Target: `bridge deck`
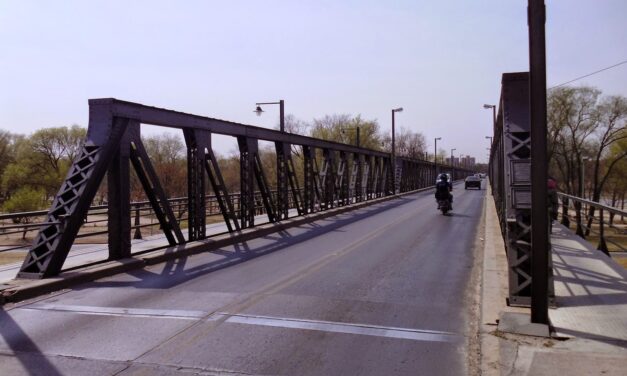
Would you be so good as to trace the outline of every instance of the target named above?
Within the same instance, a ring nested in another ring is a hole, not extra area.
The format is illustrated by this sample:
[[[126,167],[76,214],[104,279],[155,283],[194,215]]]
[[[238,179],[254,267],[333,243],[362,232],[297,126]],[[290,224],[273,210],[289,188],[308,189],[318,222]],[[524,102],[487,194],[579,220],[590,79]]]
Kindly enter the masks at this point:
[[[475,294],[478,284],[473,279],[477,259],[473,250],[479,242],[477,232],[485,199],[485,191],[457,189],[453,216],[443,216],[436,210],[431,191],[403,197],[240,244],[77,286],[73,290],[0,310],[0,367],[18,374],[28,368],[44,373],[91,374],[133,374],[137,372],[166,375],[184,371],[266,374],[447,374],[466,374],[476,308]]]

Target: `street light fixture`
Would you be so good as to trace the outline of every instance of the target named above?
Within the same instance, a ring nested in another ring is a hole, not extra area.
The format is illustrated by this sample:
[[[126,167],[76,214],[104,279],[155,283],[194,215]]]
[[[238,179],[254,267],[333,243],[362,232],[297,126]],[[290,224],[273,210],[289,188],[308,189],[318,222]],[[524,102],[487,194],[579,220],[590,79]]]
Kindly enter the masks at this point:
[[[258,115],[256,116],[261,116],[264,111],[261,107],[261,105],[269,105],[278,104],[280,107],[280,131],[283,132],[285,131],[285,126],[284,105],[284,100],[280,100],[277,102],[262,102],[256,103],[256,109],[254,112]]]
[[[398,112],[402,112],[404,108],[400,107],[398,108],[390,110],[392,111],[392,163],[393,179],[392,178],[393,185],[393,189],[395,195],[396,193],[396,161],[395,156],[396,158],[395,147],[395,113]]]

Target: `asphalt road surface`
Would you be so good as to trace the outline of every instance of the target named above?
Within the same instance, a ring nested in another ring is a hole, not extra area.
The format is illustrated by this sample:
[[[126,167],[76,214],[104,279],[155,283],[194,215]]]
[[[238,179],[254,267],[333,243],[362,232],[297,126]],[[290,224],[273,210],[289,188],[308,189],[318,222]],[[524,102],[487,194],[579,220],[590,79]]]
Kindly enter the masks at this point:
[[[463,190],[463,184],[456,186],[453,215],[444,216],[437,211],[432,191],[410,195],[234,246],[92,282],[33,301],[0,309],[0,375],[85,375],[273,374],[288,375],[462,375],[471,373],[473,349],[477,282],[472,279],[475,262],[474,246],[478,240],[485,190]]]

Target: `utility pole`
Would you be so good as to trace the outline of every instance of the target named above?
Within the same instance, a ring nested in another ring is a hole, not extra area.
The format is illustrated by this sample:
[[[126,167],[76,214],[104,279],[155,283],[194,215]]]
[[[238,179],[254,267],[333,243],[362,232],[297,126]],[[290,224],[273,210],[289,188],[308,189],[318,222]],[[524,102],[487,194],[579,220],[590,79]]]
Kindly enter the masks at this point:
[[[531,292],[531,322],[549,325],[548,308],[549,236],[548,232],[547,197],[547,138],[546,63],[545,34],[546,10],[544,0],[528,0],[529,53],[530,63],[530,105],[531,137],[531,164],[532,198],[531,221],[532,226],[531,247],[531,273],[532,277]]]

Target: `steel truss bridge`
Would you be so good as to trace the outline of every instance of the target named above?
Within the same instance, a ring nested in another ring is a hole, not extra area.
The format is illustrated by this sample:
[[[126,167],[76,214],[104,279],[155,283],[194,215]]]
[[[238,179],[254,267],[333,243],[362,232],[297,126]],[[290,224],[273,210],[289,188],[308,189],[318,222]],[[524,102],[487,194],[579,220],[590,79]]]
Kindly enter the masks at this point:
[[[303,215],[431,186],[435,180],[437,165],[429,161],[398,157],[394,161],[389,153],[298,135],[112,99],[93,99],[89,101],[89,124],[86,139],[78,156],[73,163],[42,224],[18,274],[19,278],[45,278],[58,275],[84,222],[96,193],[106,175],[108,189],[107,222],[109,261],[131,257],[132,207],[130,199],[130,169],[132,165],[170,246],[206,239],[207,187],[212,190],[224,222],[231,233],[254,227],[259,200],[270,222],[279,222],[288,218],[290,208]],[[185,237],[141,139],[141,123],[179,129],[183,132],[187,150],[187,191],[188,233]],[[237,138],[240,155],[240,192],[235,194],[228,192],[212,146],[212,134],[228,135]],[[272,191],[262,165],[259,153],[259,140],[274,142],[276,152],[276,191]],[[441,167],[455,176],[464,176],[472,171],[445,165]],[[300,148],[303,158],[293,158],[292,147]]]

